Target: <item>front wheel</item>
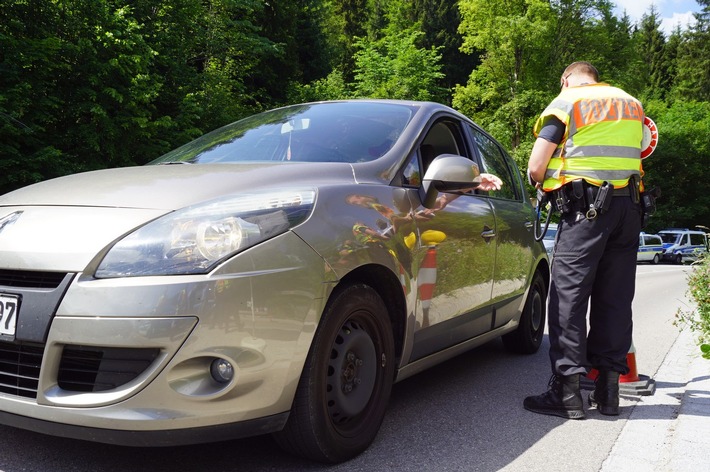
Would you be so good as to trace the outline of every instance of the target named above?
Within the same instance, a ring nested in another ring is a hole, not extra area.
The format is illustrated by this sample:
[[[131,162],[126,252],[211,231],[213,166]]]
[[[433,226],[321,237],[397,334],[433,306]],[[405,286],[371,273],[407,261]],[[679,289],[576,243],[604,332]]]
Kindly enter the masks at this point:
[[[655,265],[659,263],[660,261],[660,256],[657,254],[655,254],[651,262],[651,263]]]
[[[522,354],[531,354],[537,352],[542,342],[544,332],[546,317],[546,307],[547,291],[545,282],[542,276],[539,272],[535,272],[518,326],[516,330],[501,337],[505,348],[512,352]]]
[[[345,461],[364,451],[375,438],[384,417],[394,378],[394,344],[392,330],[385,304],[373,289],[365,285],[352,285],[336,293],[326,307],[315,335],[299,384],[287,424],[283,430],[274,434],[274,438],[283,449],[311,460],[334,463]]]

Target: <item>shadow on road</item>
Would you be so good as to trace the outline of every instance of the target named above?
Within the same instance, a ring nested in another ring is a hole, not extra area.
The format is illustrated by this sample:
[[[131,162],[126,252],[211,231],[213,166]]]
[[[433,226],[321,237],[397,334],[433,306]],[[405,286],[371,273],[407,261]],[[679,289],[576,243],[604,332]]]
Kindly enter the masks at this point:
[[[8,427],[0,427],[3,440],[0,446],[0,470],[4,472],[35,471],[171,471],[360,471],[408,471],[449,470],[488,471],[501,469],[566,420],[554,417],[533,421],[531,417],[539,417],[524,410],[521,403],[525,396],[545,391],[549,374],[546,341],[536,355],[522,356],[507,353],[499,339],[403,381],[395,385],[385,421],[373,445],[363,454],[347,463],[333,466],[315,464],[283,453],[268,436],[212,444],[166,448],[129,448],[47,436]]]

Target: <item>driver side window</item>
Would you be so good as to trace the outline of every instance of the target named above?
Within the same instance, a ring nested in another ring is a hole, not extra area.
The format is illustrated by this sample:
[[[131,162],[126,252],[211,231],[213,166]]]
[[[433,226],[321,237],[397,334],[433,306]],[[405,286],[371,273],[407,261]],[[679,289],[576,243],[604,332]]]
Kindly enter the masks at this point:
[[[460,129],[457,124],[451,121],[442,120],[435,123],[427,133],[419,148],[419,153],[422,165],[423,172],[425,173],[432,161],[437,157],[443,154],[449,154],[466,156],[465,146],[463,144]]]
[[[511,170],[511,165],[507,162],[509,158],[502,150],[496,142],[481,131],[471,125],[469,128],[478,151],[483,165],[481,172],[491,173],[499,177],[503,183],[501,189],[488,192],[491,197],[508,199],[513,200],[521,198],[516,193],[516,180]]]
[[[414,154],[412,155],[403,172],[403,184],[409,186],[419,186],[426,171],[433,160],[440,155],[445,154],[450,154],[468,156],[462,137],[461,129],[458,124],[450,120],[443,119],[435,122],[429,130]]]

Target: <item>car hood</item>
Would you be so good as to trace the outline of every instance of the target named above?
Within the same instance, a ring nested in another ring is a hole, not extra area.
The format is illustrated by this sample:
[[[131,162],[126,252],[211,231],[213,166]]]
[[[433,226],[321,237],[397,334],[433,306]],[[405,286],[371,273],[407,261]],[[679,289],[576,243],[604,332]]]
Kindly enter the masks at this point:
[[[63,177],[40,183],[0,196],[0,257],[4,269],[71,272],[80,272],[115,241],[142,225],[171,211],[224,195],[271,187],[281,189],[287,186],[316,186],[325,182],[333,184],[353,182],[353,172],[348,164],[319,165],[315,173],[313,165],[303,164],[269,165],[190,165],[184,164],[123,168],[90,172]]]
[[[174,210],[221,196],[269,187],[282,188],[287,185],[303,185],[314,186],[326,182],[353,182],[353,168],[348,164],[336,163],[330,164],[293,163],[281,164],[218,164],[200,165],[182,164],[133,167],[102,170],[66,176],[35,184],[0,196],[0,206],[77,206]]]

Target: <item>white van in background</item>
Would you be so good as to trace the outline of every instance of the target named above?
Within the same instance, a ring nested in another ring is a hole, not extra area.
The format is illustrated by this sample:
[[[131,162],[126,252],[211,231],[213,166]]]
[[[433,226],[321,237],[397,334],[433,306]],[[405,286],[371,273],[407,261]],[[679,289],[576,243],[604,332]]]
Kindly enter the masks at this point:
[[[639,247],[637,253],[637,262],[649,262],[653,264],[656,264],[660,262],[664,254],[663,242],[660,236],[652,234],[647,234],[642,232],[639,236]]]
[[[677,228],[671,228],[660,231],[658,234],[663,241],[663,246],[664,250],[663,259],[679,264],[688,261],[692,261],[696,260],[699,254],[705,253],[709,250],[707,234],[701,231]]]

